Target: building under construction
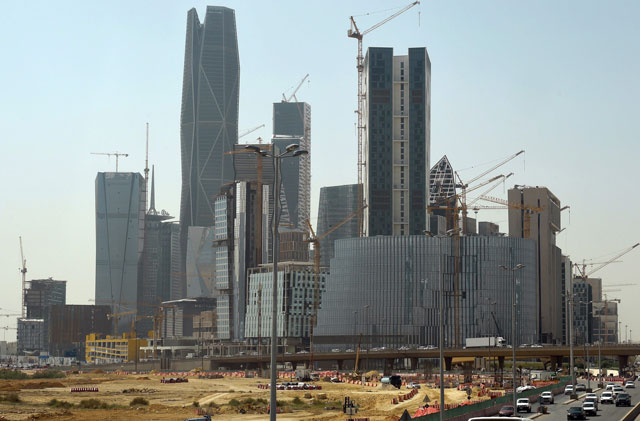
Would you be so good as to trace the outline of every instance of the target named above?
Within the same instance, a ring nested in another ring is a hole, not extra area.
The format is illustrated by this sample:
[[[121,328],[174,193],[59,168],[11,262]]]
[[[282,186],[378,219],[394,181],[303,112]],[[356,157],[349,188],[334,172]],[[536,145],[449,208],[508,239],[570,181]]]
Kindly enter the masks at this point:
[[[46,320],[47,330],[46,335],[49,355],[55,356],[76,357],[80,359],[85,355],[84,348],[86,336],[91,333],[106,335],[111,333],[111,323],[107,317],[110,312],[110,305],[53,305],[48,308]]]

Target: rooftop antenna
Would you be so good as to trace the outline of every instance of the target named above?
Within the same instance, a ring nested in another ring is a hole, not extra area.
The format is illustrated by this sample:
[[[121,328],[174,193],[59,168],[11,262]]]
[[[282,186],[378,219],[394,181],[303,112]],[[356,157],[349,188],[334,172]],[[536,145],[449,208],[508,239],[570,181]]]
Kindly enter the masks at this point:
[[[145,199],[145,211],[147,210],[146,207],[147,198],[149,183],[149,169],[148,165],[149,145],[149,124],[147,121],[146,126],[146,136],[145,159],[145,166],[144,170],[145,184],[145,189],[144,193]]]

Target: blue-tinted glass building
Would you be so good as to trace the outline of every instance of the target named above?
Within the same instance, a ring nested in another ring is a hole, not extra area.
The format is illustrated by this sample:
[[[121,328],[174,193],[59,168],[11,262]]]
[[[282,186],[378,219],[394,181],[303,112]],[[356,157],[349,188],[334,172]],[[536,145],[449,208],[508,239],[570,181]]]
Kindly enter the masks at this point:
[[[136,311],[142,274],[142,260],[145,214],[144,179],[140,173],[126,173],[102,172],[96,176],[96,284],[95,296],[96,304],[110,305],[114,313],[132,311]],[[131,324],[131,315],[119,319],[118,332],[128,331]]]
[[[195,9],[188,11],[183,82],[181,118],[181,140],[182,184],[180,213],[182,246],[186,261],[186,246],[189,226],[212,226],[214,217],[214,201],[222,186],[234,180],[233,157],[224,153],[232,150],[238,139],[239,61],[234,10],[224,7],[208,6],[202,24]]]
[[[336,186],[322,187],[320,191],[318,210],[317,235],[321,236],[354,214],[359,209],[358,202],[358,185],[355,184]],[[321,266],[328,268],[330,260],[334,255],[334,241],[340,239],[358,237],[358,218],[356,215],[330,234],[320,240]]]
[[[394,56],[392,48],[376,48],[368,48],[364,63],[364,86],[366,97],[363,117],[365,122],[364,162],[364,198],[369,207],[364,210],[364,231],[367,236],[386,235],[420,235],[427,227],[428,173],[430,157],[430,84],[431,64],[426,48],[410,48],[407,55]]]
[[[466,337],[501,336],[512,342],[511,330],[512,292],[515,284],[517,296],[517,343],[534,343],[537,339],[537,275],[535,241],[528,239],[488,236],[471,236],[454,239],[447,237],[431,237],[423,236],[385,236],[343,239],[335,241],[335,256],[331,261],[330,272],[322,299],[315,339],[319,349],[354,348],[361,333],[364,346],[383,346],[397,348],[403,345],[438,345],[439,301],[439,280],[441,264],[444,286],[445,346],[462,346]],[[523,263],[524,268],[514,273],[500,269],[500,265],[512,267]],[[456,262],[459,266],[458,288],[454,269]],[[456,313],[459,321],[456,326]]]

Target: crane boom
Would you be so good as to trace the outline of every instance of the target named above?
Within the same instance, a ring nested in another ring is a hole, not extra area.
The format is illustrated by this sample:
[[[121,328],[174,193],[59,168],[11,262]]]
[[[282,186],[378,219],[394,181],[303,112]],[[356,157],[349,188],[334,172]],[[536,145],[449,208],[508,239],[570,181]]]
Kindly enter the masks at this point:
[[[487,195],[496,187],[502,182],[506,181],[507,178],[511,177],[514,173],[512,172],[505,176],[501,176],[504,178],[503,179],[491,186],[486,190],[481,193],[480,196],[485,196]],[[479,199],[480,201],[480,197],[476,197],[476,198],[471,201],[471,202],[467,204],[467,207],[471,208]]]
[[[297,99],[295,95],[297,92],[302,86],[305,81],[309,76],[308,72],[304,77],[299,83],[292,93],[293,94],[290,94],[288,98],[286,97],[284,93],[283,94],[283,102],[290,102],[292,98],[296,100],[297,103]]]
[[[122,157],[127,157],[130,155],[126,153],[120,153],[116,151],[117,152],[112,153],[92,152],[89,154],[98,155],[105,155],[109,157],[114,156],[116,157],[116,171],[114,172],[118,172],[119,158]]]
[[[510,161],[525,152],[525,150],[521,150],[515,154],[510,156],[504,160],[492,167],[475,177],[468,181],[465,185],[466,186],[474,182],[495,170],[496,169]]]
[[[246,130],[242,132],[242,133],[238,135],[238,139],[239,139],[261,128],[265,127],[265,124],[261,124],[261,125]]]
[[[624,250],[612,258],[608,261],[601,264],[584,275],[585,278],[587,278],[595,272],[601,269],[624,255],[628,253],[640,245],[640,243],[637,243],[632,246]]]

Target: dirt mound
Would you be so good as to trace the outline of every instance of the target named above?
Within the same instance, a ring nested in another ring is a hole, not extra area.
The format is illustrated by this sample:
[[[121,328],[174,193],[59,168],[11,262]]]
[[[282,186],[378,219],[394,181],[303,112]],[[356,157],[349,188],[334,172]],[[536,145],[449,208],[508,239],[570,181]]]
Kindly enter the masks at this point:
[[[95,369],[90,372],[93,374],[105,374],[105,371],[101,369]]]
[[[0,382],[0,391],[15,391],[31,389],[40,389],[58,387],[65,387],[65,385],[57,381],[13,381],[9,382]]]
[[[145,376],[143,377],[139,377],[135,379],[137,380],[150,380],[150,378]]]

